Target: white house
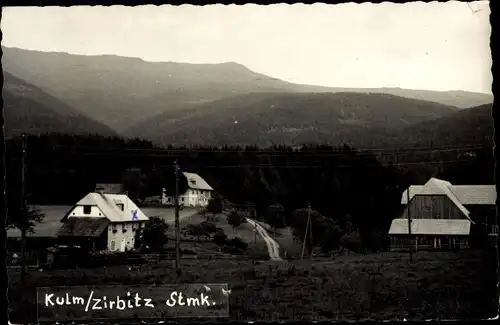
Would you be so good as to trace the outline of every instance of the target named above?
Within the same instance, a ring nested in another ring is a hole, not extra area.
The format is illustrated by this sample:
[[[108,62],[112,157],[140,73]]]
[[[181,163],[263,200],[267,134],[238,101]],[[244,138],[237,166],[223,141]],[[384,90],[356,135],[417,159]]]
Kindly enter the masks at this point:
[[[212,196],[213,189],[202,177],[197,174],[193,173],[184,172],[182,173],[187,183],[187,189],[184,193],[179,195],[179,204],[182,205],[192,207],[202,207],[207,206],[209,201]],[[166,189],[163,189],[162,198],[162,204],[169,205],[174,205],[174,197],[166,195]]]
[[[134,245],[136,231],[140,228],[144,228],[146,223],[149,219],[126,194],[112,194],[91,192],[83,198],[60,220],[64,223],[58,233],[58,238],[62,238],[70,241],[84,241],[91,242],[94,249],[105,249],[111,251],[124,251],[132,249]]]

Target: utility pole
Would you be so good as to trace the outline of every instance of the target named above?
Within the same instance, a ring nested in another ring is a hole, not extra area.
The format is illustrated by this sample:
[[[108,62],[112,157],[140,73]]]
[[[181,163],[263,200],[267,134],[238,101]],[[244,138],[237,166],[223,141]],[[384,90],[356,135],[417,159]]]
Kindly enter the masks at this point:
[[[21,283],[25,284],[24,283],[25,276],[26,272],[26,263],[25,258],[26,242],[27,228],[26,230],[27,220],[27,210],[26,197],[25,184],[26,162],[26,157],[27,139],[25,134],[23,132],[22,137],[22,145],[21,168],[21,219],[19,222],[21,233]]]
[[[410,185],[407,190],[407,210],[408,226],[409,244],[409,257],[411,263],[412,261],[412,254],[411,235],[411,222],[410,203],[410,191],[411,185]]]
[[[310,204],[308,204],[308,220],[307,218],[306,228],[303,241],[303,244],[301,256],[301,260],[303,260],[307,238],[308,231],[309,229],[310,221],[311,217]]]
[[[311,253],[310,257],[312,257],[313,251],[314,246],[312,225],[311,214],[311,207],[309,202],[308,206],[309,216],[309,236],[311,248]]]
[[[179,274],[180,268],[180,236],[179,213],[179,171],[178,160],[176,157],[175,164],[175,176],[176,180],[175,189],[175,237],[176,243],[175,247],[176,251],[176,260],[175,267],[176,265],[176,270]]]
[[[255,222],[254,227],[254,246],[256,246],[257,230],[257,225]]]

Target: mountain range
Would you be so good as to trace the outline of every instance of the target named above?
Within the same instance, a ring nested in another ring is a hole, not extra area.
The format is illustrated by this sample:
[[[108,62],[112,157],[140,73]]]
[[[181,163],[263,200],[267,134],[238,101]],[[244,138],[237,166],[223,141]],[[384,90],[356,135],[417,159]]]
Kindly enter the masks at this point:
[[[233,62],[217,64],[192,64],[169,62],[147,62],[141,59],[121,57],[112,55],[88,56],[51,52],[42,52],[3,47],[4,91],[6,131],[25,130],[36,132],[84,132],[149,138],[160,145],[177,144],[216,145],[225,144],[294,144],[308,142],[349,143],[360,146],[374,145],[378,142],[403,136],[402,132],[411,132],[425,128],[426,123],[447,123],[462,114],[461,109],[480,106],[470,114],[484,110],[493,100],[492,95],[458,91],[446,92],[392,88],[365,89],[359,88],[335,88],[294,84],[251,71],[244,66]],[[430,136],[424,132],[420,136]]]

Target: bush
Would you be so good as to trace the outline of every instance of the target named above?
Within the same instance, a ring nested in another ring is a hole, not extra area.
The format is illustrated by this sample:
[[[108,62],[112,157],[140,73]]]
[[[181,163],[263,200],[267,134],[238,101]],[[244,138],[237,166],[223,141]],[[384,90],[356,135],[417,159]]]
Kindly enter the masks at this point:
[[[167,234],[168,225],[164,219],[159,217],[151,217],[147,223],[144,229],[141,229],[142,237],[142,244],[148,247],[150,251],[155,251],[153,252],[161,251],[168,240]]]
[[[340,241],[341,246],[344,248],[354,252],[361,252],[363,247],[361,237],[358,231],[354,231],[350,233],[343,236]]]
[[[217,232],[217,228],[215,224],[214,223],[206,222],[208,221],[204,221],[199,224],[199,225],[201,229],[205,233],[209,234],[214,234]]]
[[[234,237],[236,238],[232,238],[228,243],[229,246],[233,247],[238,250],[244,251],[247,249],[248,245],[247,243],[240,238],[238,237]]]
[[[186,235],[197,237],[199,241],[201,236],[209,237],[217,232],[217,227],[212,223],[205,221],[204,221],[199,224],[195,225],[191,224],[186,227],[185,234]]]
[[[291,227],[295,238],[303,242],[304,238],[307,238],[306,242],[306,246],[308,254],[311,254],[315,246],[320,246],[323,252],[327,252],[336,249],[339,245],[342,232],[340,228],[334,220],[325,217],[317,211],[305,209],[296,209],[291,216]],[[307,225],[307,221],[310,215],[313,236],[312,238],[313,242],[311,245],[310,231],[311,231]],[[307,229],[307,237],[305,236]]]
[[[214,243],[220,246],[225,245],[227,241],[227,235],[222,231],[220,231],[215,234],[213,239]]]
[[[209,201],[205,211],[214,215],[216,214],[220,214],[222,211],[222,203],[220,198],[218,197],[212,197]]]
[[[228,223],[234,228],[232,229],[234,229],[241,225],[245,220],[245,218],[241,214],[234,210],[232,211],[231,211],[227,218]]]

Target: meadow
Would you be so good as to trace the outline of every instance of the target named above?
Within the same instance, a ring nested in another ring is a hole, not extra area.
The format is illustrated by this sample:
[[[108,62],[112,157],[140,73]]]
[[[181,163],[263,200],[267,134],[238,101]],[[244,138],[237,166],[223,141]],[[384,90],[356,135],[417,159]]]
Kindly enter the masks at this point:
[[[497,282],[495,254],[469,250],[458,252],[415,253],[413,262],[409,262],[407,254],[391,253],[338,257],[334,259],[274,262],[245,260],[181,260],[182,272],[178,277],[171,261],[163,261],[142,266],[140,270],[129,270],[122,266],[114,266],[85,269],[35,271],[28,273],[24,287],[20,282],[19,270],[13,269],[8,270],[9,282],[9,306],[12,322],[34,321],[36,317],[36,287],[43,286],[104,285],[162,284],[177,283],[227,283],[232,291],[230,298],[230,319],[234,321],[269,320],[291,321],[296,320],[362,320],[366,319],[385,320],[466,319],[486,318],[495,316],[498,299],[495,286]]]

